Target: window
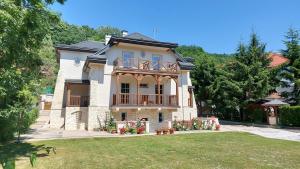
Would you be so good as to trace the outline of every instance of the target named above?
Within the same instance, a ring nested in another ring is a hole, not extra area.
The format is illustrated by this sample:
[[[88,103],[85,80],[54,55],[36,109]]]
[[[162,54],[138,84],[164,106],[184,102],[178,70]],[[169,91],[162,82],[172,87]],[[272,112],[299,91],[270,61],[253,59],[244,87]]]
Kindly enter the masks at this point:
[[[144,83],[141,83],[140,86],[140,88],[148,88],[148,84]]]
[[[157,55],[152,55],[152,64],[153,70],[159,70],[160,68],[160,64],[161,56]]]
[[[158,119],[159,123],[163,122],[163,113],[161,112],[159,112],[159,116]]]
[[[121,95],[120,99],[122,100],[120,100],[121,104],[129,104],[129,96],[130,88],[129,83],[121,83],[121,92],[120,97]]]
[[[129,93],[130,89],[129,87],[129,83],[121,83],[121,93]]]
[[[123,65],[125,68],[129,68],[133,67],[134,63],[134,54],[133,52],[125,51],[123,53]]]
[[[158,88],[156,84],[155,86],[155,94],[159,94],[163,94],[163,85],[160,85],[160,92],[158,93]]]
[[[126,112],[122,112],[121,115],[121,121],[126,121],[127,119],[127,113]]]

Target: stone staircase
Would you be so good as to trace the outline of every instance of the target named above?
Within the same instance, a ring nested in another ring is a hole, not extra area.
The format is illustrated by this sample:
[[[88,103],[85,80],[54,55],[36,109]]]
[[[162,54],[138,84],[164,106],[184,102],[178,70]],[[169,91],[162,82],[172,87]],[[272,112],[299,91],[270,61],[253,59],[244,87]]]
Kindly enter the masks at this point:
[[[35,123],[30,126],[30,129],[34,129],[34,130],[46,128],[50,128],[49,127],[50,114],[51,110],[40,110],[38,119],[37,119]]]

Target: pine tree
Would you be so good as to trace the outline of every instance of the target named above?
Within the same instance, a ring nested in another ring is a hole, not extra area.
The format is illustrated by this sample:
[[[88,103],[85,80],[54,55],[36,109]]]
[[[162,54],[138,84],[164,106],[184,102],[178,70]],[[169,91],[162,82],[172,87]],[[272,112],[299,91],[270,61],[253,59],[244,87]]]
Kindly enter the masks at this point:
[[[270,81],[270,71],[268,68],[270,61],[267,56],[269,54],[265,52],[265,47],[266,45],[260,42],[256,34],[253,33],[250,38],[250,41],[248,45],[240,44],[237,51],[236,56],[236,60],[228,63],[226,65],[222,70],[218,70],[221,72],[219,77],[215,80],[214,84],[209,88],[212,93],[214,102],[219,105],[219,109],[227,109],[236,110],[240,112],[241,119],[243,119],[243,111],[247,106],[249,104],[257,101],[267,96],[271,88]]]
[[[290,60],[288,65],[284,68],[281,74],[281,77],[285,80],[282,80],[282,85],[285,87],[292,88],[292,92],[285,92],[284,95],[288,98],[290,103],[292,104],[299,105],[300,103],[300,55],[299,36],[299,32],[290,28],[285,37],[286,39],[284,42],[285,46],[286,44],[286,49],[282,51],[283,55],[289,59]]]

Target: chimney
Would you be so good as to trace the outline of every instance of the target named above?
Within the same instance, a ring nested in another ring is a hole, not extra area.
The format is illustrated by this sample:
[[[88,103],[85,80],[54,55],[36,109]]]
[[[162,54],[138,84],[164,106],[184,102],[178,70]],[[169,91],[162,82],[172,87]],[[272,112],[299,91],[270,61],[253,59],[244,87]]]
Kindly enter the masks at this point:
[[[122,32],[122,37],[124,37],[128,35],[128,31],[124,30],[120,31]]]
[[[111,37],[111,35],[105,35],[105,45],[107,45]]]

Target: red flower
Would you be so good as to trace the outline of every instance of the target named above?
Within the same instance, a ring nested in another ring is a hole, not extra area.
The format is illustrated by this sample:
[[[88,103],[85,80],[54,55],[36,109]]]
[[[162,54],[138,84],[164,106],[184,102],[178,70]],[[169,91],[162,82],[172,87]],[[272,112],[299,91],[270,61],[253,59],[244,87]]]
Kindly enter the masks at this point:
[[[119,129],[120,130],[120,134],[125,134],[126,130],[124,127]]]

